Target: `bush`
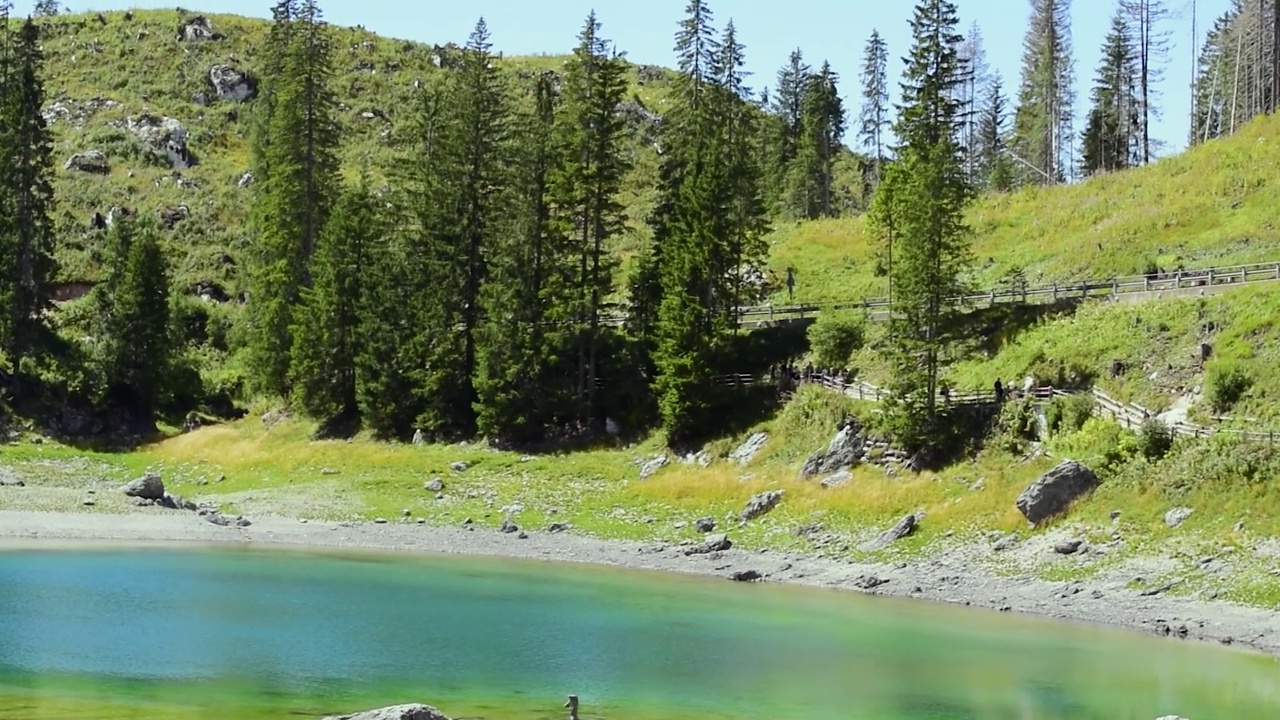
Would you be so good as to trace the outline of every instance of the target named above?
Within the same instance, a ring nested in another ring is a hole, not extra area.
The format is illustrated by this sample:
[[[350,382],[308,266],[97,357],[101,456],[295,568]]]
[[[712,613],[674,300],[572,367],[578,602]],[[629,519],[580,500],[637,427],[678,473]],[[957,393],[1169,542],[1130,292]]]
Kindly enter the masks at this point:
[[[1216,412],[1223,413],[1230,411],[1253,385],[1253,379],[1243,367],[1235,363],[1224,363],[1215,365],[1210,369],[1208,383],[1208,398],[1212,407]]]
[[[842,368],[847,365],[852,355],[863,347],[865,340],[865,326],[861,316],[855,313],[845,312],[822,313],[808,331],[808,337],[815,366],[827,368]]]
[[[1045,410],[1047,431],[1051,435],[1066,434],[1080,431],[1088,420],[1094,415],[1094,404],[1091,398],[1085,395],[1072,395],[1074,396],[1056,398],[1049,403]]]
[[[1172,448],[1174,440],[1174,433],[1163,421],[1156,419],[1152,419],[1145,422],[1138,433],[1138,451],[1149,461],[1158,461],[1167,455]]]

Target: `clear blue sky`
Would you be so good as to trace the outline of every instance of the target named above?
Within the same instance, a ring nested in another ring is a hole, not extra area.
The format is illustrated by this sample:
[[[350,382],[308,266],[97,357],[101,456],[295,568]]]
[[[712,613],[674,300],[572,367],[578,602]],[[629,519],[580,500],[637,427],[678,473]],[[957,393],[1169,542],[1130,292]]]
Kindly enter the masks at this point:
[[[687,0],[416,0],[321,0],[328,20],[339,25],[360,25],[385,36],[434,43],[463,42],[479,15],[487,19],[497,48],[509,54],[561,53],[569,50],[587,12],[595,7],[606,33],[634,62],[671,65],[674,26],[681,17]],[[895,80],[910,41],[908,23],[912,0],[710,0],[718,26],[733,18],[746,45],[753,88],[769,85],[791,49],[799,46],[814,65],[826,58],[841,76],[847,109],[853,114],[860,106],[857,84],[863,45],[875,27],[888,41],[892,60],[889,71]],[[1189,125],[1192,52],[1191,0],[1164,0],[1175,17],[1165,28],[1171,33],[1168,65],[1160,88],[1164,115],[1152,133],[1174,151],[1184,147]],[[1007,90],[1016,91],[1022,40],[1028,15],[1029,0],[957,0],[965,28],[975,20],[984,32],[989,65],[1003,73]],[[1099,50],[1117,0],[1074,0],[1072,27],[1076,61],[1077,117],[1084,117]],[[190,9],[268,17],[271,0],[184,0],[181,4]],[[172,8],[177,0],[65,0],[73,10],[122,9],[128,7]],[[1196,47],[1214,18],[1226,10],[1229,0],[1196,0],[1198,20]],[[34,0],[18,0],[16,10],[25,14],[34,4]]]

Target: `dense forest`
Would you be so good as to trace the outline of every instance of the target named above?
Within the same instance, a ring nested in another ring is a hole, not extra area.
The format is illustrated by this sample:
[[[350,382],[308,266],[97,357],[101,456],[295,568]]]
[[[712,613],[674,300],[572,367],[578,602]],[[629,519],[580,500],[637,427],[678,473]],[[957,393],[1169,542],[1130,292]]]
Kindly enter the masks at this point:
[[[255,98],[248,104],[251,149],[242,312],[233,323],[214,323],[175,284],[158,223],[147,215],[113,218],[99,250],[105,274],[85,303],[54,312],[51,288],[57,274],[51,139],[43,114],[41,33],[57,3],[42,3],[35,18],[5,24],[0,41],[0,148],[11,158],[0,173],[0,344],[12,397],[111,409],[145,428],[157,413],[173,418],[195,410],[224,415],[234,401],[282,398],[335,435],[365,429],[382,438],[472,438],[528,444],[660,426],[674,445],[716,432],[742,400],[740,391],[715,382],[718,374],[764,372],[804,349],[742,330],[740,308],[760,302],[768,233],[774,225],[864,211],[881,242],[892,291],[892,328],[883,353],[897,373],[890,413],[903,443],[925,445],[946,412],[936,401],[941,370],[957,342],[951,297],[963,290],[971,259],[963,210],[976,194],[1058,182],[1153,161],[1160,150],[1150,132],[1165,55],[1168,12],[1159,0],[1119,0],[1082,130],[1075,129],[1074,65],[1067,0],[1031,0],[1021,76],[1015,89],[987,67],[980,28],[961,28],[955,2],[918,0],[910,16],[912,38],[895,104],[886,68],[891,50],[875,30],[866,41],[856,113],[843,106],[840,79],[827,62],[811,66],[798,48],[779,71],[773,89],[749,90],[744,71],[746,47],[731,21],[718,25],[706,1],[690,0],[675,35],[676,67],[657,133],[651,209],[633,218],[623,197],[636,157],[621,108],[628,103],[628,64],[594,13],[585,18],[571,55],[559,70],[505,74],[483,18],[463,45],[433,58],[440,70],[416,81],[395,136],[396,163],[345,155],[333,33],[315,0],[280,0],[258,59]],[[1195,139],[1225,134],[1274,103],[1276,3],[1249,0],[1219,19],[1206,39],[1197,85]],[[644,246],[624,265],[613,248],[637,223],[645,227]],[[200,357],[214,343],[226,352],[215,388]],[[856,157],[860,188],[839,181],[837,164]]]

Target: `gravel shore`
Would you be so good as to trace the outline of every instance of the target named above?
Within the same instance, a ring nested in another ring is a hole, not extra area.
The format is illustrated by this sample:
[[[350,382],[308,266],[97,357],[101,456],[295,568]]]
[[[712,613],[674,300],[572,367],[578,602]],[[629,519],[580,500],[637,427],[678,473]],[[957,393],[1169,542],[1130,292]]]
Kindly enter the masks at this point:
[[[736,573],[758,574],[764,581],[800,584],[927,601],[941,602],[1118,627],[1170,636],[1170,641],[1199,640],[1248,647],[1280,657],[1280,613],[1214,600],[1170,595],[1160,589],[1132,590],[1121,577],[1064,583],[1046,581],[1027,575],[998,575],[973,559],[976,548],[957,545],[916,563],[863,564],[796,554],[745,551],[737,548],[687,556],[688,547],[607,541],[561,532],[502,533],[492,530],[424,526],[410,523],[342,523],[298,520],[276,516],[255,517],[250,528],[218,527],[189,512],[145,509],[124,514],[0,510],[0,548],[47,548],[79,543],[107,544],[245,544],[264,547],[333,548],[483,555],[546,561],[575,562],[727,578]]]

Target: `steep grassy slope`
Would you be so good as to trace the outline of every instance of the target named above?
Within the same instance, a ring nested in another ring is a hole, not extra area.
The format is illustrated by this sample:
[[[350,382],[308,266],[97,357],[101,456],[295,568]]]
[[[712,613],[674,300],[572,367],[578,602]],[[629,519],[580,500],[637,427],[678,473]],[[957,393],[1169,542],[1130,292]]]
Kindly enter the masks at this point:
[[[1072,186],[1031,189],[979,199],[968,214],[976,263],[975,284],[986,288],[1017,267],[1022,269],[1031,283],[1144,273],[1151,262],[1163,268],[1212,266],[1280,259],[1280,229],[1274,217],[1280,194],[1275,168],[1280,166],[1280,116],[1258,118],[1234,136],[1212,142],[1139,169],[1097,177]],[[775,270],[796,267],[796,301],[812,302],[847,300],[887,293],[886,280],[876,275],[878,246],[868,236],[861,217],[795,225],[780,229],[773,237],[771,263]]]
[[[176,223],[170,237],[178,277],[186,281],[214,280],[236,290],[235,260],[247,238],[244,224],[248,194],[240,180],[249,168],[249,122],[252,103],[218,99],[210,79],[210,68],[221,63],[256,79],[260,51],[270,25],[266,21],[229,15],[205,15],[219,39],[178,41],[179,30],[197,16],[190,11],[161,10],[64,15],[46,20],[46,114],[56,138],[58,216],[63,280],[93,280],[100,274],[98,249],[103,234],[90,226],[95,212],[105,216],[116,205],[149,213],[185,205],[190,215]],[[412,112],[413,85],[448,63],[451,48],[383,38],[358,28],[335,28],[335,85],[340,103],[345,156],[350,162],[368,154],[378,170],[393,169],[401,157],[395,143]],[[635,166],[624,198],[635,220],[646,215],[656,163],[653,135],[662,105],[671,74],[650,65],[630,68],[631,100],[624,106],[632,132],[628,147]],[[174,171],[162,150],[149,145],[129,127],[145,114],[175,119],[188,132],[187,145],[197,164]],[[563,67],[565,56],[506,58],[501,63],[518,80]],[[105,175],[63,169],[62,164],[74,154],[94,150],[104,153],[110,170]],[[621,251],[638,245],[639,236],[621,240]]]

